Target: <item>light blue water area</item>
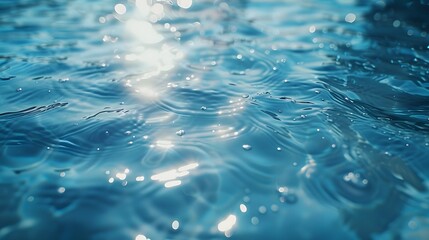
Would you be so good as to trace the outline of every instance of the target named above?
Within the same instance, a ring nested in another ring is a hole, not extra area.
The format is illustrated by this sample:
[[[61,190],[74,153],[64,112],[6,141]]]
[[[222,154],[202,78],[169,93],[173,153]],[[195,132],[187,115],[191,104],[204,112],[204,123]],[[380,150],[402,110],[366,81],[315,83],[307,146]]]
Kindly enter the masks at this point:
[[[429,233],[429,16],[429,4],[425,0],[389,1],[331,0],[276,1],[248,0],[162,0],[96,1],[74,0],[2,0],[0,4],[0,239],[153,239],[428,239]]]

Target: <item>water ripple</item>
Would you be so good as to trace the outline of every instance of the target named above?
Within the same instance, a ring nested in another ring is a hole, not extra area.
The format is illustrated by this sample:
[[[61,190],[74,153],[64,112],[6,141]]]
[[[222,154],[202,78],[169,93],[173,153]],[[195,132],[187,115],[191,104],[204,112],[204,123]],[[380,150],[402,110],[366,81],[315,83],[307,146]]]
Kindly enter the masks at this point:
[[[35,114],[45,112],[59,107],[63,107],[67,105],[69,103],[55,103],[50,105],[44,106],[35,106],[22,110],[14,112],[8,112],[0,113],[0,122],[1,120],[5,120],[22,117],[23,116]]]
[[[149,1],[49,1],[0,1],[0,183],[0,239],[36,238],[42,234],[58,239],[238,239],[357,239],[424,238],[427,218],[429,137],[428,103],[428,3],[415,0],[391,0],[368,3],[364,1],[262,1],[252,0],[208,1],[171,0]]]

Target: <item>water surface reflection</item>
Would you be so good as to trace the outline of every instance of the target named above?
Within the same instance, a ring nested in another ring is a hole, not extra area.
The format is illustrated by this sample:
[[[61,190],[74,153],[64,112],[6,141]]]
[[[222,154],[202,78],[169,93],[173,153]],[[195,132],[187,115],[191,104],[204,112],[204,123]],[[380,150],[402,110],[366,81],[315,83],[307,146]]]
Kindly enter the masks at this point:
[[[428,6],[424,1],[303,1],[220,1],[164,0],[106,1],[19,1],[0,3],[0,151],[0,205],[4,214],[0,218],[0,239],[38,239],[42,236],[58,239],[285,239],[393,239],[424,239],[428,226],[427,183],[429,167],[425,162],[429,153],[427,104],[428,44],[426,10]]]

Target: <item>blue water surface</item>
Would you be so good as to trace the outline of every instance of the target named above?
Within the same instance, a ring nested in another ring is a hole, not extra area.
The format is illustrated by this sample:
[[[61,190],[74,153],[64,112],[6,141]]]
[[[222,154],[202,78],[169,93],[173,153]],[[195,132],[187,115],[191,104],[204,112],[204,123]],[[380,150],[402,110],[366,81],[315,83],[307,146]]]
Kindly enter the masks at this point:
[[[426,0],[382,1],[345,0],[267,0],[102,0],[1,0],[0,5],[0,239],[80,239],[311,239],[429,239],[429,4]]]

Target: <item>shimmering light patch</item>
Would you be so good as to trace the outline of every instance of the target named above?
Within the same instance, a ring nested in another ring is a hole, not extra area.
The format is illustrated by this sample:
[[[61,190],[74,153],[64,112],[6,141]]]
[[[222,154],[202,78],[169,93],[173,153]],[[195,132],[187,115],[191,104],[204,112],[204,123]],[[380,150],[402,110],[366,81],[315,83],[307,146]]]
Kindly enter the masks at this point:
[[[63,193],[65,192],[65,188],[63,187],[59,187],[58,189],[58,193],[62,194]]]
[[[177,173],[179,174],[176,176],[181,177],[188,175],[189,173],[189,171],[182,171]]]
[[[125,180],[127,176],[125,173],[118,173],[117,172],[116,177],[121,180]]]
[[[137,8],[142,12],[144,13],[145,12],[147,13],[150,9],[149,5],[147,4],[147,0],[136,0],[135,5],[136,3]]]
[[[191,7],[192,5],[192,0],[177,0],[177,5],[182,8],[187,9]]]
[[[242,98],[237,98],[239,99],[234,99],[229,101],[230,105],[229,105],[227,110],[222,110],[218,111],[219,116],[220,115],[225,114],[234,115],[238,112],[236,111],[243,110],[244,108],[243,104],[246,102],[242,101]],[[241,57],[243,56],[239,55],[237,55]],[[244,75],[244,72],[243,73]]]
[[[193,163],[186,165],[178,168],[178,171],[188,171],[196,168],[200,165],[197,163]]]
[[[242,204],[240,204],[240,211],[243,213],[247,212],[247,208],[246,205]]]
[[[393,22],[393,26],[396,28],[400,26],[401,24],[402,23],[398,20],[396,20]]]
[[[115,182],[114,181],[114,178],[110,177],[112,178],[109,178],[108,182],[111,183]]]
[[[313,25],[309,27],[309,31],[310,33],[314,33],[316,31],[316,27]]]
[[[182,128],[182,130],[178,130],[176,133],[176,135],[181,136],[182,136],[186,133],[185,132]]]
[[[267,212],[267,208],[264,206],[260,206],[258,209],[258,210],[261,214],[265,214]]]
[[[174,181],[169,181],[164,184],[165,187],[168,188],[169,188],[181,185],[181,180],[172,180]]]
[[[151,176],[152,181],[153,180],[162,181],[167,181],[172,180],[177,178],[178,174],[177,170],[175,169],[167,171]]]
[[[246,127],[243,127],[239,129],[235,129],[234,127],[229,127],[225,126],[215,125],[213,128],[212,132],[218,134],[220,138],[232,138],[236,137],[244,131],[246,130]],[[222,114],[225,112],[219,111],[218,114]]]
[[[306,177],[309,178],[315,170],[316,166],[316,163],[314,159],[310,159],[307,164],[303,166],[300,170],[301,175],[302,174],[305,174]]]
[[[140,234],[136,236],[135,239],[136,240],[147,240],[146,236],[145,236],[141,234]]]
[[[347,182],[350,182],[358,186],[362,186],[361,187],[368,184],[368,180],[364,178],[358,173],[349,172],[348,174],[344,175],[343,179]]]
[[[152,6],[151,11],[154,13],[158,15],[163,15],[164,13],[164,7],[163,5],[159,3],[156,3]]]
[[[248,151],[252,149],[252,146],[248,144],[244,144],[243,146],[242,144],[242,148],[247,151]]]
[[[120,15],[121,15],[125,14],[127,10],[125,5],[123,4],[116,4],[114,7],[115,12]]]
[[[189,171],[198,167],[198,163],[192,163],[185,165],[178,168],[165,171],[151,176],[151,180],[156,181],[163,182],[167,182],[163,185],[167,188],[177,186],[181,184],[181,181],[177,179],[183,177],[190,173]]]
[[[175,220],[172,222],[172,229],[177,230],[179,227],[180,226],[179,221]]]
[[[103,24],[104,23],[106,22],[106,18],[104,17],[99,17],[99,22]]]
[[[279,209],[279,208],[276,204],[272,204],[274,205],[271,205],[271,209],[273,212],[277,212]]]
[[[145,87],[140,87],[136,89],[136,93],[137,91],[142,97],[151,99],[155,99],[159,97],[159,94],[156,88],[147,84],[143,86]]]
[[[236,220],[237,220],[236,216],[231,214],[225,219],[220,222],[217,227],[219,231],[224,232],[230,231],[235,224],[236,224]]]
[[[352,13],[348,13],[345,17],[345,21],[351,23],[353,23],[356,19],[356,15]]]
[[[156,142],[156,146],[162,148],[166,149],[170,149],[170,148],[174,147],[174,146],[171,141],[165,140],[160,140]]]
[[[174,114],[170,113],[163,113],[160,115],[156,115],[152,117],[146,119],[146,123],[151,124],[156,123],[160,123],[168,121]],[[146,135],[146,138],[145,137],[145,136],[142,138],[148,139],[150,137]]]
[[[138,176],[137,178],[136,176],[136,181],[141,182],[142,180],[143,182],[145,178],[143,177],[145,176]]]
[[[129,32],[134,35],[137,39],[138,40],[144,43],[151,44],[157,43],[163,40],[163,36],[161,35],[156,31],[151,23],[147,21],[138,20],[134,19],[131,19],[126,22],[126,27]],[[148,57],[150,56],[145,56]]]
[[[288,188],[286,187],[279,187],[278,190],[280,193],[283,193],[288,191]]]

